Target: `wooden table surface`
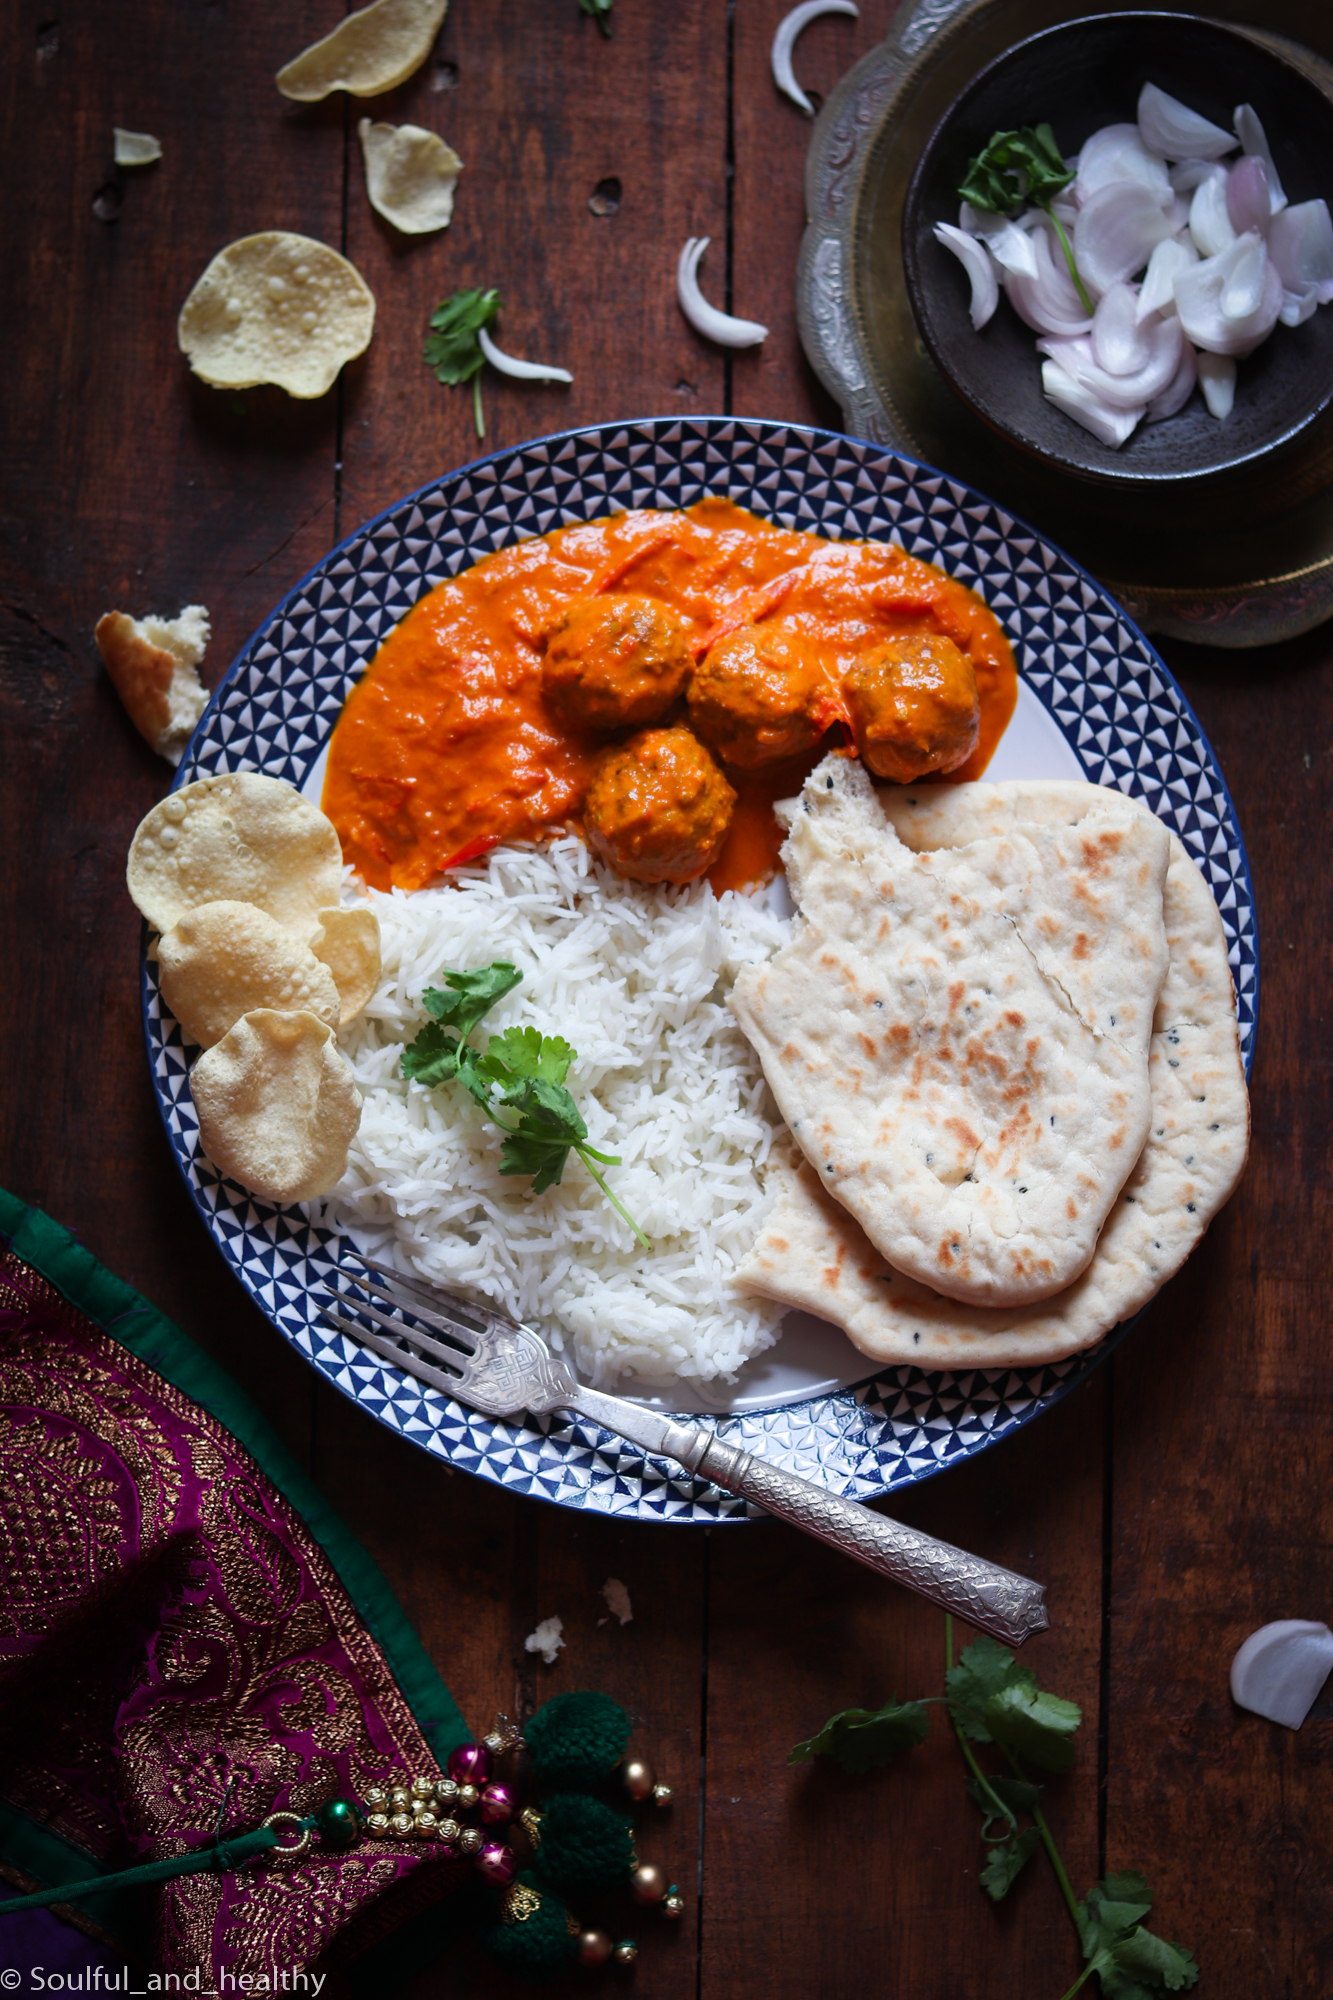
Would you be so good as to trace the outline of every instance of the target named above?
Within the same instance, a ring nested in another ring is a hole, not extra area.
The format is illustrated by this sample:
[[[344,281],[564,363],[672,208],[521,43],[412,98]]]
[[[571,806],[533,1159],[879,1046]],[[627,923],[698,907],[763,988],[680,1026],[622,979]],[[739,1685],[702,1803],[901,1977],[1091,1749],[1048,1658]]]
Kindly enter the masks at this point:
[[[706,1530],[616,1524],[546,1507],[445,1469],[353,1408],[281,1343],[214,1252],[169,1155],[144,1064],[138,997],[139,922],[122,887],[128,839],[170,777],[123,715],[91,641],[97,615],[208,605],[215,633],[204,677],[214,683],[263,615],[339,537],[403,493],[476,454],[468,395],[439,388],[419,358],[428,311],[461,284],[499,286],[504,345],[572,367],[569,391],[487,380],[488,447],[603,418],[717,411],[838,424],[799,350],[791,302],[808,123],[773,88],[767,50],[785,0],[618,0],[609,42],[570,0],[455,0],[432,59],[371,113],[439,130],[467,162],[449,231],[407,242],[368,208],[351,104],[289,105],[272,73],[338,17],[337,1],[6,0],[0,58],[5,167],[0,292],[6,325],[0,559],[5,1087],[0,1095],[0,1182],[61,1220],[233,1371],[386,1571],[442,1672],[478,1730],[565,1687],[595,1685],[625,1701],[677,1804],[643,1839],[687,1891],[680,1924],[638,1916],[640,2000],[879,1993],[943,2000],[982,1993],[1059,2000],[1081,1963],[1052,1875],[1040,1859],[998,1912],[977,1888],[983,1851],[944,1720],[905,1765],[865,1779],[785,1766],[786,1749],[842,1706],[939,1691],[944,1632],[937,1612],[773,1523]],[[1158,1891],[1157,1928],[1196,1950],[1207,1996],[1314,1996],[1333,1978],[1331,1703],[1293,1735],[1232,1707],[1226,1673],[1236,1644],[1260,1622],[1333,1611],[1329,1406],[1330,841],[1333,627],[1279,649],[1233,654],[1165,647],[1231,784],[1254,866],[1264,977],[1248,1174],[1201,1249],[1108,1364],[1040,1422],[898,1503],[904,1519],[1046,1580],[1053,1624],[1024,1654],[1043,1683],[1083,1704],[1077,1771],[1050,1788],[1050,1814],[1079,1894],[1106,1868],[1142,1867]],[[216,393],[191,377],[175,345],[176,310],[211,255],[233,237],[288,226],[343,248],[379,301],[372,348],[321,401]],[[686,235],[710,234],[706,286],[773,330],[762,349],[730,357],[693,335],[674,303],[673,262]],[[821,19],[802,38],[799,73],[823,91],[886,30],[893,0],[862,0],[861,19]],[[415,1996],[509,1988],[466,1951],[415,1980]],[[118,175],[110,165],[113,124],[159,135],[161,164]],[[568,1646],[549,1670],[523,1651],[524,1634],[558,1612]],[[608,1574],[628,1584],[633,1624],[600,1623]],[[619,206],[596,214],[588,198],[612,181]]]

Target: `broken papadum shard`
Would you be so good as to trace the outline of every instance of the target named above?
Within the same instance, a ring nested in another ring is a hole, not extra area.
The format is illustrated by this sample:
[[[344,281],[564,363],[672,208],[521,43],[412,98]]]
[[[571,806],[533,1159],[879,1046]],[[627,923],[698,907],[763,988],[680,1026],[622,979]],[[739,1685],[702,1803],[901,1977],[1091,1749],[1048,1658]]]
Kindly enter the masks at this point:
[[[343,365],[367,348],[374,328],[375,299],[357,270],[336,251],[314,239],[288,232],[266,231],[235,241],[214,257],[187,297],[178,319],[178,343],[196,375],[216,388],[244,389],[272,383],[299,400],[318,397],[329,389]]]
[[[844,1209],[822,1190],[808,1163],[787,1180],[736,1280],[741,1288],[801,1307],[843,1327],[856,1346],[877,1361],[941,1368],[1020,1366],[1056,1361],[1088,1347],[1144,1306],[1187,1259],[1240,1178],[1247,1152],[1249,1116],[1225,934],[1211,891],[1174,833],[1162,904],[1170,963],[1155,1012],[1150,1059],[1151,1121],[1143,1152],[1102,1230],[1091,1265],[1064,1293],[1030,1307],[990,1309],[959,1304],[891,1268]],[[880,804],[906,844],[918,850],[959,845],[1026,825],[1081,821],[1102,788],[1052,781],[880,791]]]
[[[306,49],[276,74],[277,88],[290,99],[303,102],[319,101],[338,88],[356,96],[367,97],[391,90],[414,73],[426,59],[447,11],[448,0],[375,0],[373,4],[348,15],[328,35]]]
[[[134,132],[120,128],[113,128],[113,152],[114,164],[121,168],[141,166],[153,163],[162,158],[162,149],[159,141],[151,134]]]
[[[340,1024],[341,1001],[334,974],[311,949],[254,904],[236,900],[219,900],[196,905],[159,939],[158,958],[161,994],[187,1037],[206,1050],[222,1039],[239,1018],[257,1009],[305,1010],[333,1028]]]
[[[455,187],[464,163],[439,136],[411,123],[399,127],[363,118],[358,127],[363,153],[368,197],[373,207],[402,234],[428,233],[447,226],[452,217]]]
[[[233,773],[203,778],[170,794],[144,817],[131,843],[126,872],[127,887],[135,905],[153,928],[165,933],[196,905],[220,900],[253,903],[302,940],[308,938],[325,910],[336,905],[341,888],[342,848],[332,823],[288,783],[251,773]]]
[[[336,1023],[341,1028],[362,1011],[378,985],[381,969],[380,925],[374,911],[366,906],[325,908],[318,913],[318,924],[308,941],[308,950],[329,970],[341,1003]]]
[[[1028,1305],[1063,1290],[1088,1266],[1103,1222],[1141,1151],[1149,1120],[1148,1040],[1167,961],[1161,899],[1170,851],[1165,828],[1127,801],[1098,808],[1096,826],[1043,828],[1041,841],[1016,832],[957,851],[915,856],[889,827],[862,766],[831,755],[807,781],[782,855],[799,913],[791,941],[769,964],[742,972],[730,999],[793,1134],[830,1193],[852,1213],[885,1259],[935,1290],[974,1306]],[[1100,912],[1120,908],[1125,936],[1072,921],[1080,896]],[[1099,1011],[1078,1006],[1080,954],[1092,953],[1099,969]]]
[[[189,605],[173,621],[151,615],[139,621],[120,611],[106,613],[98,622],[94,636],[110,678],[134,726],[158,754],[176,767],[209,699],[197,673],[210,637],[210,616],[202,605]]]
[[[308,1011],[259,1009],[247,1014],[195,1063],[190,1078],[202,1149],[214,1167],[249,1191],[275,1203],[307,1202],[330,1192],[345,1172],[349,1146],[359,1126],[362,1101],[350,1066],[337,1049],[331,1027]]]

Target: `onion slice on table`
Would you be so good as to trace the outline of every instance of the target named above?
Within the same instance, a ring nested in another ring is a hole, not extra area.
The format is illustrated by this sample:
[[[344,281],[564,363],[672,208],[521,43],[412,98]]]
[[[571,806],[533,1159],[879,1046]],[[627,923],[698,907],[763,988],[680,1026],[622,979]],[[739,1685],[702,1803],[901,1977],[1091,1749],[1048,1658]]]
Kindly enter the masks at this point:
[[[510,356],[498,348],[485,327],[478,329],[478,342],[487,361],[499,372],[513,379],[555,382],[569,384],[573,381],[572,374],[562,368],[529,362]]]
[[[1279,1620],[1259,1628],[1244,1641],[1234,1657],[1230,1672],[1230,1689],[1236,1704],[1293,1730],[1301,1728],[1333,1665],[1333,1634],[1325,1624],[1300,1620]]]
[[[1272,219],[1267,234],[1269,253],[1287,290],[1301,294],[1313,288],[1318,304],[1333,303],[1333,220],[1325,200],[1320,199],[1287,207]]]
[[[1234,119],[1235,130],[1245,153],[1259,156],[1263,160],[1267,173],[1272,211],[1275,215],[1288,204],[1277,172],[1262,123],[1250,105],[1246,104],[1237,108]]]
[[[1236,363],[1233,357],[1203,350],[1198,353],[1196,359],[1198,383],[1209,411],[1214,418],[1220,421],[1229,416],[1234,405],[1236,378]]]
[[[1117,449],[1129,438],[1144,413],[1143,407],[1130,410],[1116,408],[1101,401],[1094,393],[1078,382],[1053,358],[1042,363],[1043,390],[1047,397],[1103,443]]]
[[[1138,128],[1146,147],[1168,161],[1217,160],[1236,148],[1233,134],[1215,125],[1152,83],[1146,83],[1140,94],[1137,107]]]
[[[1100,294],[1144,267],[1156,245],[1173,232],[1162,206],[1148,188],[1133,182],[1109,184],[1095,192],[1081,209],[1075,226],[1073,246],[1076,264],[1088,289]]]
[[[679,258],[677,270],[677,290],[679,303],[686,317],[699,332],[721,345],[733,348],[743,348],[759,344],[768,336],[768,326],[725,314],[704,299],[697,278],[698,267],[711,239],[687,239]]]
[[[970,316],[975,330],[980,331],[992,317],[998,304],[999,284],[990,254],[980,239],[951,224],[938,223],[933,232],[936,239],[956,256],[963,266],[971,284]]]
[[[859,8],[849,0],[805,0],[790,11],[779,24],[774,36],[771,52],[772,73],[777,86],[811,118],[815,115],[814,107],[796,81],[793,69],[793,53],[796,40],[807,25],[821,15],[836,14],[859,18]]]
[[[1076,203],[1081,207],[1099,190],[1109,185],[1130,182],[1146,187],[1164,207],[1173,193],[1165,162],[1147,149],[1136,124],[1112,124],[1099,129],[1085,143],[1078,157],[1078,169],[1073,191]]]

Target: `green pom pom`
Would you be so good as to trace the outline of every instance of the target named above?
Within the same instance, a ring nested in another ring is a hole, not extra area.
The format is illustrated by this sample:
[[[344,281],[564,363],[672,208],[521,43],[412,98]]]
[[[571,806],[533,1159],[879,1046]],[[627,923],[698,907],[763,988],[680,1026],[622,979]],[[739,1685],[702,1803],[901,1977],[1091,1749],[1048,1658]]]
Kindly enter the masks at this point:
[[[539,1850],[534,1864],[542,1881],[571,1896],[625,1884],[635,1864],[633,1830],[630,1820],[592,1797],[559,1792],[542,1806]]]
[[[540,1886],[532,1874],[520,1873],[517,1881],[540,1896],[537,1905],[529,1910],[523,1920],[507,1923],[501,1920],[499,1899],[494,1899],[491,1920],[483,1929],[484,1946],[497,1963],[518,1977],[539,1980],[551,1979],[571,1965],[577,1949],[577,1937],[570,1933],[565,1909],[557,1896]]]
[[[560,1694],[544,1705],[523,1727],[524,1738],[530,1752],[534,1777],[540,1787],[564,1787],[596,1783],[607,1777],[622,1758],[629,1739],[630,1723],[626,1712],[606,1696],[590,1691]]]

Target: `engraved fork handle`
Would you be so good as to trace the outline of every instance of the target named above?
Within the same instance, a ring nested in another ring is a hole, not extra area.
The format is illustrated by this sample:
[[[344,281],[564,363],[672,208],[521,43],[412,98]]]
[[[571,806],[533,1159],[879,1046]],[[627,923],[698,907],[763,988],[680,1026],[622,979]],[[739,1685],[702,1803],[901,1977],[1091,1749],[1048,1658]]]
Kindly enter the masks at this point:
[[[1002,1641],[1016,1646],[1049,1626],[1044,1586],[836,1495],[695,1427],[672,1426],[672,1430],[689,1430],[692,1439],[683,1451],[671,1451],[687,1468],[812,1535]]]

